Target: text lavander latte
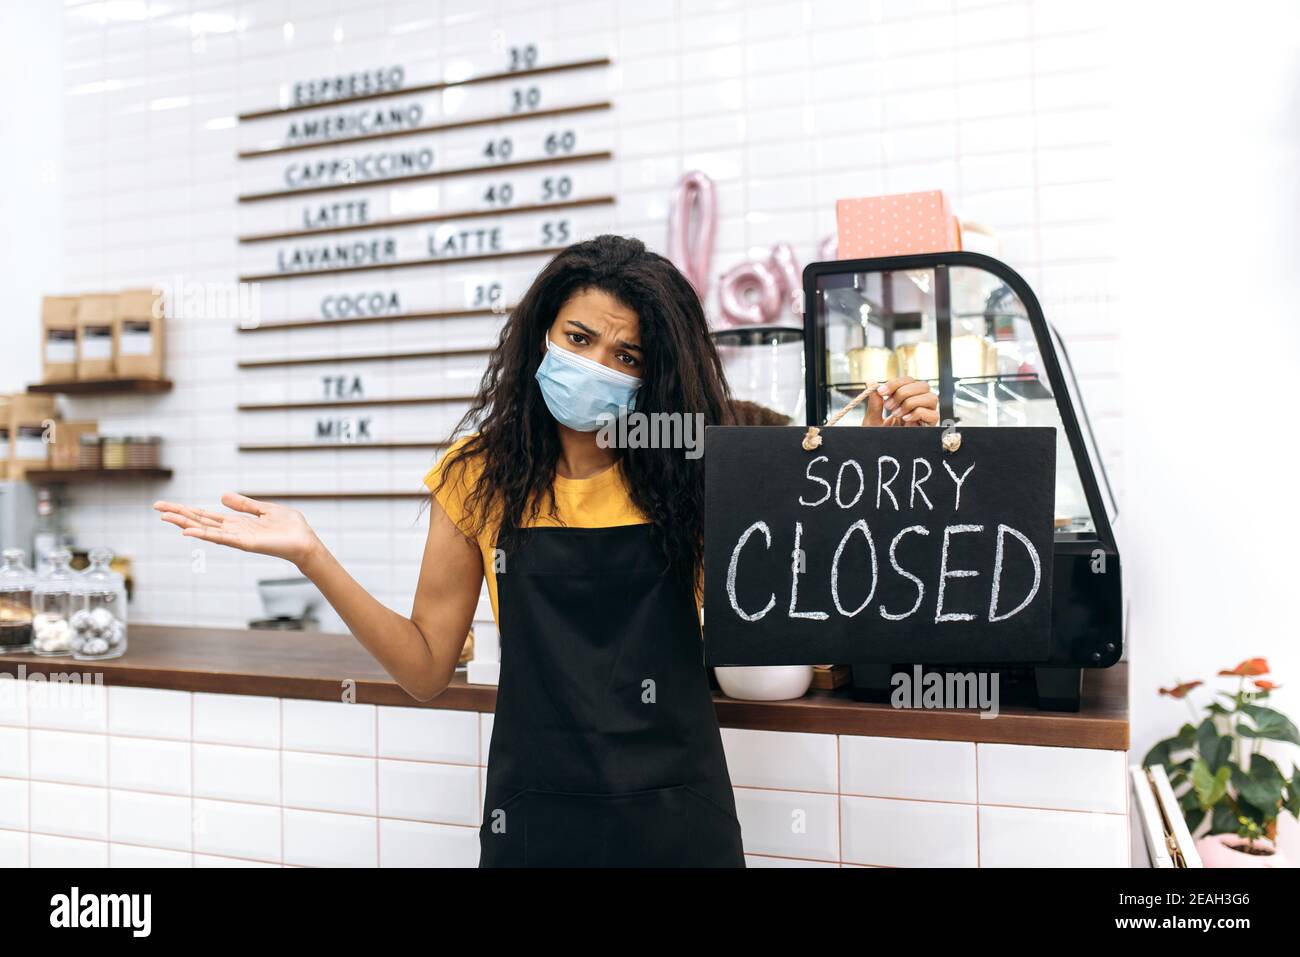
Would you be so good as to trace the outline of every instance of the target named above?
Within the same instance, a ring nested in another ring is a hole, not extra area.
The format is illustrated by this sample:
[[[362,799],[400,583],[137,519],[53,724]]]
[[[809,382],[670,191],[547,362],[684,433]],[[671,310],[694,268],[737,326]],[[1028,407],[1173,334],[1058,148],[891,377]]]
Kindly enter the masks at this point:
[[[710,664],[746,665],[868,661],[1042,661],[1050,640],[1055,476],[1055,430],[1048,428],[963,428],[960,449],[944,452],[939,429],[823,429],[823,446],[811,453],[801,449],[802,428],[712,427],[705,437],[706,505],[704,619],[706,658]]]

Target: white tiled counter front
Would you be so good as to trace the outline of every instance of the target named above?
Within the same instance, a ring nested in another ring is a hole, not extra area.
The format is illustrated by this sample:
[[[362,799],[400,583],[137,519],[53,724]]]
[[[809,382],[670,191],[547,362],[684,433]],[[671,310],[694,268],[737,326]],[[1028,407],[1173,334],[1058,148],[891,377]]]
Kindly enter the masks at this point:
[[[0,862],[7,866],[475,866],[491,713],[88,685],[71,695],[41,680],[5,681],[11,692],[0,715]],[[724,728],[723,735],[750,866],[1129,866],[1125,755],[1122,751]]]
[[[0,656],[0,866],[475,866],[496,690],[456,680],[433,702],[415,702],[349,636],[136,626],[128,656],[94,664],[28,656]],[[1012,706],[989,721],[972,712],[904,711],[820,691],[791,702],[745,702],[714,696],[749,863],[753,866],[1127,866],[1129,854],[1125,749],[1128,745],[1126,670],[1118,666],[1085,679],[1083,709],[1068,716]]]
[[[41,680],[5,681],[5,705],[0,714],[0,864],[7,866],[476,866],[483,766],[491,716],[470,712],[88,685],[70,692]]]
[[[1121,751],[732,729],[723,731],[749,862],[756,866],[847,864],[874,866],[1129,866],[1126,757]]]

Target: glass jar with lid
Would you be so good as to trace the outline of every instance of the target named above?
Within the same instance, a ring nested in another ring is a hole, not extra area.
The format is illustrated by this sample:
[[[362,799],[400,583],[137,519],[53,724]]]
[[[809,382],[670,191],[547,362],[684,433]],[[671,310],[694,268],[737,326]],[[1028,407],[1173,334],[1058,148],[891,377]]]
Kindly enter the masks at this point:
[[[111,550],[102,547],[90,550],[89,566],[82,575],[79,583],[82,603],[70,617],[72,653],[78,659],[95,659],[116,658],[125,652],[127,644],[127,601],[124,577],[110,568],[113,555]]]
[[[59,548],[48,555],[49,566],[37,576],[32,591],[32,651],[38,655],[59,656],[71,654],[72,646],[71,618],[84,604],[80,586],[80,575],[69,567],[71,556],[67,549]]]
[[[24,653],[31,650],[32,630],[32,590],[36,574],[25,564],[25,554],[22,549],[10,548],[0,553],[0,653]]]

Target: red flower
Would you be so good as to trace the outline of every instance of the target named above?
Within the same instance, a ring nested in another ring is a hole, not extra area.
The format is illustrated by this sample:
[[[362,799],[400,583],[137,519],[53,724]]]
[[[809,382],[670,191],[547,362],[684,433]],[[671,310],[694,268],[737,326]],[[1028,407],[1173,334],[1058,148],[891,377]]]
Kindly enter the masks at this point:
[[[1198,680],[1179,684],[1174,687],[1169,689],[1159,688],[1159,695],[1166,695],[1176,699],[1180,699],[1185,698],[1190,691],[1204,683]]]
[[[1282,686],[1266,679],[1260,679],[1256,678],[1253,683],[1258,690],[1265,691],[1271,691],[1280,689]]]
[[[1217,674],[1221,676],[1238,677],[1252,677],[1269,673],[1269,668],[1265,658],[1253,658],[1243,661],[1231,670],[1222,670]]]

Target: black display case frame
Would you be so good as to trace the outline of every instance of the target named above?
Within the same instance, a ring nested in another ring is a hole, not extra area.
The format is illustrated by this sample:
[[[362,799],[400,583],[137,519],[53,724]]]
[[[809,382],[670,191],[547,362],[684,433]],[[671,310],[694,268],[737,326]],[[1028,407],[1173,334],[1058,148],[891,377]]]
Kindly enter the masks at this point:
[[[825,277],[843,274],[886,273],[925,270],[933,271],[936,345],[939,376],[934,384],[940,400],[941,421],[960,423],[955,416],[955,398],[959,381],[952,371],[950,270],[961,266],[985,271],[1003,282],[1020,299],[1034,337],[1045,377],[1068,442],[1094,527],[1090,533],[1057,534],[1054,549],[1052,637],[1046,660],[973,665],[960,662],[852,662],[854,695],[869,701],[887,697],[892,673],[916,665],[940,671],[999,669],[1016,684],[1018,678],[1032,675],[1033,698],[1040,709],[1076,711],[1079,707],[1083,669],[1109,667],[1122,659],[1126,621],[1119,550],[1114,532],[1118,511],[1088,417],[1062,337],[1047,322],[1038,298],[1024,278],[1000,260],[983,254],[956,251],[878,258],[810,263],[803,272],[806,424],[824,425],[829,411],[828,389],[841,387],[829,384],[825,310],[818,282]]]

